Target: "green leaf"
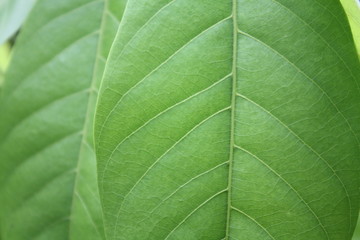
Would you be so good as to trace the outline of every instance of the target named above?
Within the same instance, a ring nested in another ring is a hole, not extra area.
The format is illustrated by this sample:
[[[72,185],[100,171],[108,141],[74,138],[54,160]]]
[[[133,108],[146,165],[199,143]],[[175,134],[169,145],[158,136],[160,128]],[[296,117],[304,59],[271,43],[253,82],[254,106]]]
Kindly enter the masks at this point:
[[[11,57],[10,48],[9,44],[8,43],[4,43],[6,44],[0,45],[0,71],[4,73],[9,63]]]
[[[1,90],[4,79],[4,74],[0,68],[0,92],[1,94]]]
[[[2,84],[3,86],[5,72],[9,63],[11,57],[10,48],[9,44],[7,43],[6,43],[0,46],[0,92],[1,94]]]
[[[154,1],[130,0],[112,48],[100,91],[95,122],[95,137],[100,193],[102,201],[107,239],[154,239],[218,240],[223,239],[274,239],[278,240],[301,239],[350,239],[356,223],[359,206],[359,180],[360,96],[359,92],[360,68],[350,30],[340,2],[336,0],[261,0],[257,1],[159,0]]]
[[[51,240],[78,239],[94,240],[105,239],[97,185],[95,155],[93,149],[93,117],[97,91],[111,44],[118,27],[125,1],[110,0],[106,2],[101,0],[74,0],[56,1],[40,0],[34,8],[17,41],[12,63],[7,74],[0,104],[0,150],[1,154],[0,169],[0,205],[1,239],[8,240],[41,239]],[[114,2],[123,4],[114,5]]]
[[[0,45],[4,43],[8,39],[18,30],[26,18],[28,14],[33,6],[36,0],[0,0]]]
[[[360,222],[358,221],[357,227],[356,227],[353,238],[351,239],[354,240],[360,240]]]
[[[359,0],[341,0],[341,2],[347,14],[353,35],[354,39],[356,45],[358,50],[358,54],[360,55],[360,4]]]

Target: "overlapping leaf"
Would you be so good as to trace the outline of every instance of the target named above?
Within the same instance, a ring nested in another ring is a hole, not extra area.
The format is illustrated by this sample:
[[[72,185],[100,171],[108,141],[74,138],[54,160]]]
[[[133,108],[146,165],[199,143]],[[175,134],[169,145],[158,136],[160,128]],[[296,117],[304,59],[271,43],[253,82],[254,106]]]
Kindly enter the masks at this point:
[[[0,103],[0,205],[1,239],[5,240],[44,239],[48,240],[81,239],[93,240],[105,239],[97,185],[95,156],[93,150],[93,114],[98,88],[109,49],[121,18],[125,1],[77,0],[54,1],[50,0],[39,0],[29,18],[17,41],[12,63],[8,72]]]

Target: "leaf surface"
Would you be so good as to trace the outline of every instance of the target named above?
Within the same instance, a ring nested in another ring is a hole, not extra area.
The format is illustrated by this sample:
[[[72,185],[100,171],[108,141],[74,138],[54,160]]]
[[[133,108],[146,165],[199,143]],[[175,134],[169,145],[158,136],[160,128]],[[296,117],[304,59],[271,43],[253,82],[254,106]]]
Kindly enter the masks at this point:
[[[0,185],[1,239],[5,240],[44,239],[49,240],[79,239],[96,240],[105,239],[103,227],[101,207],[99,200],[96,173],[96,162],[93,147],[93,117],[98,88],[108,53],[122,15],[125,1],[79,0],[53,1],[40,0],[34,8],[17,41],[12,62],[7,73],[0,103]]]
[[[111,51],[100,93],[96,114],[95,137],[100,193],[103,206],[106,236],[108,240],[121,239],[167,239],[205,240],[234,239],[242,240],[257,239],[268,240],[311,239],[351,239],[358,213],[360,116],[359,65],[349,28],[339,0],[266,0],[252,1],[162,0],[150,1],[130,0]]]

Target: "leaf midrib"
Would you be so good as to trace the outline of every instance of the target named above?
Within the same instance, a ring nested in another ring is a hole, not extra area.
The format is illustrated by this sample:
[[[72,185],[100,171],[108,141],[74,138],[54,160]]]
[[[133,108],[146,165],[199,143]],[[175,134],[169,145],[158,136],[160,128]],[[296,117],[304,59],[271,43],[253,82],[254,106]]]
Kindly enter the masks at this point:
[[[85,112],[85,117],[84,126],[82,131],[82,135],[79,153],[77,160],[76,172],[75,176],[73,192],[71,202],[70,214],[69,219],[69,234],[68,239],[71,239],[71,230],[72,226],[71,222],[73,211],[75,207],[74,202],[75,197],[78,196],[82,199],[77,191],[77,187],[79,176],[80,176],[79,171],[81,159],[83,155],[85,149],[88,145],[86,141],[89,132],[92,126],[90,119],[94,117],[91,116],[92,110],[95,106],[91,106],[91,100],[93,96],[97,94],[98,90],[96,86],[97,80],[96,73],[98,69],[98,66],[101,54],[101,44],[103,36],[103,31],[105,27],[105,18],[108,4],[108,0],[103,0],[103,8],[100,26],[99,31],[98,41],[97,43],[95,60],[93,70],[92,78],[89,93],[86,114]],[[94,227],[96,232],[98,233],[99,237],[103,237],[99,230],[99,227],[95,224],[94,220],[85,203],[81,200],[81,202],[84,206]],[[88,146],[92,148],[94,146]]]
[[[228,199],[226,227],[226,234],[224,239],[230,239],[230,222],[231,210],[239,211],[254,221],[268,233],[271,238],[275,239],[271,234],[253,218],[240,210],[232,206],[231,192],[234,156],[234,152],[236,147],[235,142],[235,114],[237,94],[237,59],[238,41],[239,33],[241,34],[240,30],[237,25],[237,0],[233,0],[232,5],[233,3],[232,15],[230,16],[233,20],[233,46],[232,77],[231,114],[230,135],[229,166],[228,183],[228,187],[224,190],[228,192]],[[323,91],[330,101],[338,111],[342,114],[332,100],[318,84],[308,75],[292,62],[284,56],[281,53],[270,47],[273,50],[280,55],[292,65],[300,72],[306,77],[314,83],[316,87]],[[118,146],[125,140],[135,132],[138,131],[139,127],[133,132],[127,136],[118,144]],[[124,50],[129,43],[134,37],[142,28],[140,28],[127,43],[123,49]],[[106,161],[105,171],[113,153],[115,149],[111,154],[110,158]],[[156,116],[147,121],[144,125],[145,125],[159,115]],[[171,234],[177,227],[168,234],[166,238],[168,238]],[[179,223],[179,225],[185,221],[189,217],[187,217]],[[101,130],[102,130],[105,124],[101,125]],[[312,151],[313,150],[315,154],[319,155],[310,147]],[[161,114],[167,110],[166,109],[159,114]],[[141,27],[144,27],[148,21]],[[351,130],[351,125],[348,123],[349,126]],[[345,122],[347,120],[344,115]],[[306,145],[305,141],[301,141]],[[284,125],[286,128],[287,126],[285,123]],[[328,162],[324,160],[325,164]],[[327,234],[326,230],[324,229],[325,233]],[[171,4],[174,0],[173,1],[167,4]],[[165,5],[161,10],[166,7]],[[100,131],[100,137],[102,132]],[[191,214],[195,211],[193,211],[189,214]],[[115,230],[117,225],[115,224]],[[114,231],[114,235],[117,233]],[[151,20],[154,16],[149,19]],[[121,50],[119,57],[122,52]],[[114,110],[113,108],[110,113]],[[315,30],[314,32],[318,34]]]
[[[236,96],[237,64],[237,45],[238,39],[237,28],[238,30],[237,21],[237,0],[232,0],[232,8],[233,30],[233,52],[232,81],[232,85],[231,108],[231,117],[230,142],[229,163],[228,186],[228,198],[227,209],[226,232],[226,239],[230,239],[230,221],[231,207],[232,205],[231,200],[232,190],[231,192],[232,180],[233,165],[234,155],[234,141],[235,119],[235,112]]]

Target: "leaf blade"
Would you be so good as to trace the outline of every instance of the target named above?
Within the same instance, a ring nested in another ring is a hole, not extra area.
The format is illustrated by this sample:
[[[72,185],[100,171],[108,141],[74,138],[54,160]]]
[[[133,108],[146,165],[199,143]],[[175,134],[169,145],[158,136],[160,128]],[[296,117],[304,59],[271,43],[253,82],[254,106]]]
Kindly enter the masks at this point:
[[[2,114],[0,125],[0,148],[2,153],[1,170],[1,236],[5,239],[22,239],[31,237],[39,239],[105,239],[96,179],[96,163],[93,149],[92,120],[96,98],[96,90],[99,86],[108,50],[117,28],[117,24],[111,22],[106,17],[104,7],[105,1],[76,0],[78,1],[62,1],[55,4],[50,1],[39,1],[30,15],[28,23],[22,31],[16,44],[14,59],[7,74],[7,80],[3,90],[0,107]],[[106,5],[107,12],[113,9]],[[122,13],[123,9],[118,9],[118,14]],[[18,221],[23,223],[20,227]],[[102,21],[103,27],[99,27]]]
[[[340,0],[347,14],[351,28],[353,34],[354,40],[358,50],[358,54],[359,54],[360,38],[360,33],[358,29],[360,29],[360,4],[357,0],[351,1]]]
[[[356,160],[359,155],[359,66],[345,17],[338,1],[237,1],[215,2],[178,0],[174,1],[158,1],[139,7],[139,2],[130,1],[119,31],[124,34],[115,39],[100,95],[95,126],[95,135],[101,198],[103,203],[106,230],[108,239],[250,239],[350,239],[357,218],[358,202],[358,177],[359,165]],[[234,64],[236,73],[229,77]]]

